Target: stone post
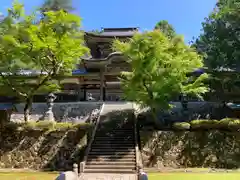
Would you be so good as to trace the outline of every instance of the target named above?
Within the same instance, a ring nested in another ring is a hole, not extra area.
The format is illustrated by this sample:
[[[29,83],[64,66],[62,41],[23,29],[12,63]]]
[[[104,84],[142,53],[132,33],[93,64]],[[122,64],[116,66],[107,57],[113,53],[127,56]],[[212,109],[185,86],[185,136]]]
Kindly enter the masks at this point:
[[[188,105],[188,100],[186,95],[184,94],[183,93],[181,102],[182,108],[182,114],[185,120],[188,120],[189,116]]]
[[[188,104],[187,97],[184,93],[182,96],[182,101],[181,102],[183,110],[186,111],[188,110]]]
[[[85,164],[86,163],[82,162],[80,164],[80,171],[79,169],[80,173],[83,173],[84,172]]]
[[[53,103],[56,98],[56,96],[52,93],[51,93],[47,96],[46,101],[47,99],[47,106],[48,108],[46,112],[45,113],[43,120],[51,121],[55,121],[54,115],[52,110],[54,103]]]
[[[73,165],[73,172],[76,173],[77,177],[78,175],[78,166],[75,162]]]

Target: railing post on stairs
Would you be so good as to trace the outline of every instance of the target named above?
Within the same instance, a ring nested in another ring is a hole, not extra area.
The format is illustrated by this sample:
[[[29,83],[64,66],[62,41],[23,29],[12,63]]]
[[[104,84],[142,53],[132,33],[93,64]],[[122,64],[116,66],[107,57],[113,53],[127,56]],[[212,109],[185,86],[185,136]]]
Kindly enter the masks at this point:
[[[80,172],[79,170],[80,174],[84,172],[84,168],[85,164],[86,163],[82,162],[80,164]]]
[[[75,162],[73,165],[73,172],[75,172],[78,177],[78,166]]]

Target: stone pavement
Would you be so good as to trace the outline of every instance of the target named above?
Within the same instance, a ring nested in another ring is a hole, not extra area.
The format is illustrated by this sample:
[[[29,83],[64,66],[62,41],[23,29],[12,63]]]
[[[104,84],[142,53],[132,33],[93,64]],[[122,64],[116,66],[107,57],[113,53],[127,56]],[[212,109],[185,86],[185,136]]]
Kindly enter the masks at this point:
[[[137,175],[135,174],[111,174],[107,173],[109,174],[92,173],[84,173],[84,174],[80,176],[79,180],[137,180]]]

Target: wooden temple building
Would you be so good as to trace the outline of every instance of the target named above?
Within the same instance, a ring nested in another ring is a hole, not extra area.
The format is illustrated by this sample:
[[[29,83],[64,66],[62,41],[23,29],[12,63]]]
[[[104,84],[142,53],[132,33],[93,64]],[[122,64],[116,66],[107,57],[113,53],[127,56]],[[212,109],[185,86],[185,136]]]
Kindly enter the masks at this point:
[[[117,38],[124,41],[133,36],[138,29],[136,28],[104,28],[101,33],[94,33],[90,32],[85,34],[85,42],[90,50],[90,56],[81,58],[80,68],[84,69],[85,73],[77,78],[78,80],[78,85],[76,80],[74,84],[65,84],[65,89],[72,88],[80,88],[82,92],[82,99],[87,101],[86,96],[90,94],[95,100],[112,101],[121,100],[122,94],[118,77],[121,71],[131,71],[131,67],[126,61],[124,57],[119,52],[113,52],[112,47],[112,42]]]

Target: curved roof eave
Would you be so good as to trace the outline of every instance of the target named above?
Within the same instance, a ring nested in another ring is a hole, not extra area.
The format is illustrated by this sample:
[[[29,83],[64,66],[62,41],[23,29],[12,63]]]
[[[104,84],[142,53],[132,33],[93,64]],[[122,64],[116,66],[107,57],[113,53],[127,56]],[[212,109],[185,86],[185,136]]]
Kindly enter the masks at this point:
[[[113,56],[122,56],[124,55],[120,52],[114,52],[110,54],[107,56],[107,57],[99,59],[98,57],[98,59],[90,57],[82,57],[81,59],[88,62],[93,62],[106,61],[110,60]]]
[[[105,33],[101,33],[97,34],[92,32],[85,32],[85,35],[90,37],[103,38],[132,38],[134,34],[135,33],[123,34],[119,33],[121,34],[115,33],[116,34]]]

